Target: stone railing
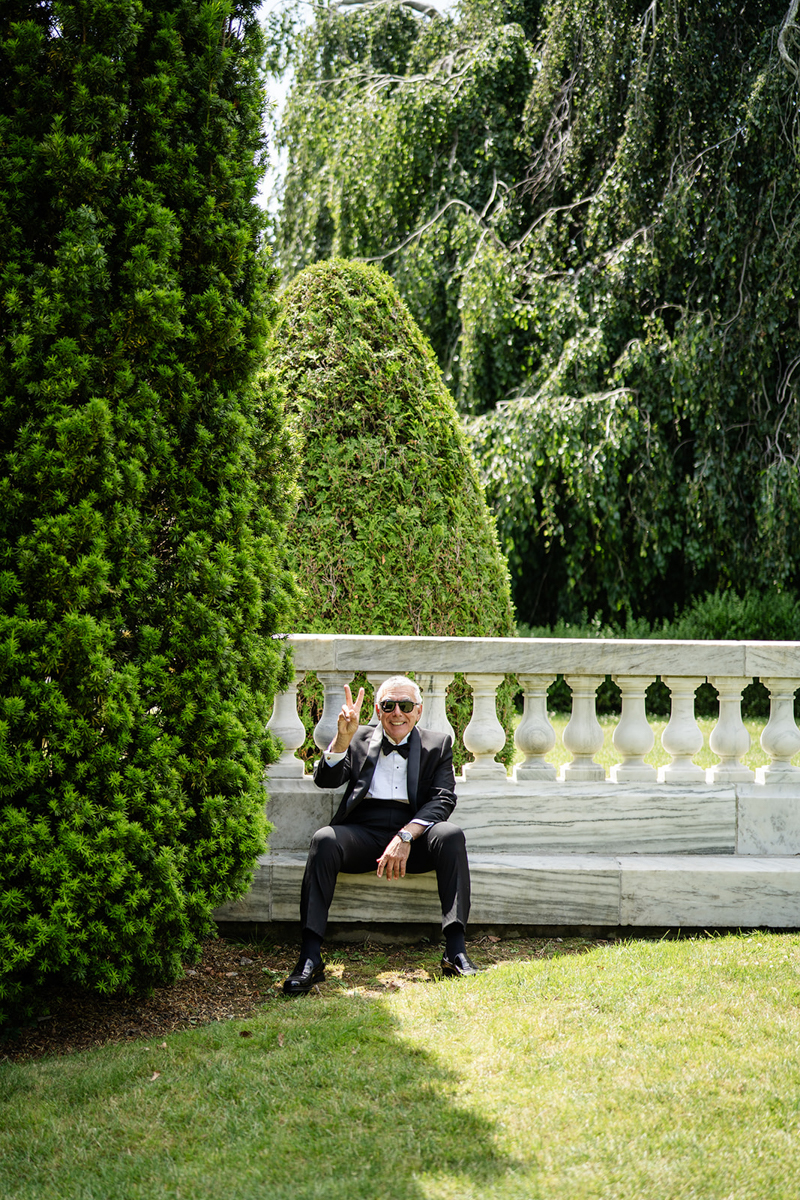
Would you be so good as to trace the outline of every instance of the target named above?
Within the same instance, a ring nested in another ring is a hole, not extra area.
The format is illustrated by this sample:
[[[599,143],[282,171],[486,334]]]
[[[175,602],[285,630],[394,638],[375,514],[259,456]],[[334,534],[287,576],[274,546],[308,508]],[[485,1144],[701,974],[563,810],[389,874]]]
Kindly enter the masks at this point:
[[[324,710],[313,736],[320,750],[332,741],[345,686],[362,672],[375,687],[390,674],[412,672],[426,695],[422,725],[454,734],[445,711],[446,691],[456,672],[463,672],[473,690],[473,713],[462,740],[475,761],[465,767],[464,778],[501,779],[507,771],[496,759],[507,739],[496,714],[495,693],[507,673],[516,676],[524,696],[524,713],[514,739],[525,760],[512,771],[514,780],[555,780],[557,770],[545,760],[557,740],[547,714],[547,689],[561,673],[573,695],[572,714],[562,739],[572,758],[559,777],[566,783],[604,780],[606,771],[593,758],[603,744],[603,733],[595,713],[595,692],[608,674],[619,685],[623,711],[612,741],[623,762],[610,770],[612,782],[684,784],[759,782],[767,787],[800,781],[800,768],[790,762],[800,748],[800,733],[793,715],[794,694],[800,686],[800,643],[639,641],[524,639],[386,638],[353,636],[297,635],[289,638],[296,669],[295,684],[278,698],[269,728],[284,742],[284,754],[269,774],[274,778],[302,775],[304,767],[295,754],[307,735],[297,713],[296,688],[306,672],[315,672],[324,689]],[[751,742],[741,716],[741,692],[757,677],[770,693],[771,714],[760,741],[771,762],[754,774],[740,762]],[[672,762],[658,772],[643,761],[655,743],[645,709],[645,688],[659,676],[671,693],[671,716],[661,741]],[[721,762],[705,772],[692,761],[704,742],[694,715],[694,693],[707,680],[719,693],[720,713],[709,744]]]
[[[267,778],[272,836],[246,918],[241,905],[227,919],[292,919],[304,853],[312,830],[329,821],[338,795],[316,789],[296,754],[307,734],[297,712],[297,684],[313,671],[324,688],[324,708],[313,737],[320,750],[331,742],[346,683],[362,672],[375,688],[390,674],[413,673],[424,694],[422,725],[452,732],[446,713],[446,692],[456,673],[464,673],[473,693],[472,715],[462,739],[473,760],[457,780],[458,805],[453,819],[466,830],[482,920],[567,924],[800,925],[800,810],[800,769],[790,761],[800,748],[793,707],[800,680],[800,643],[426,638],[295,635],[287,639],[295,665],[295,681],[276,701],[269,727],[285,748]],[[741,692],[759,678],[770,694],[770,717],[760,739],[769,764],[753,773],[742,762],[751,741],[741,716]],[[525,706],[514,740],[522,759],[509,775],[497,758],[506,735],[496,713],[496,693],[506,674],[517,677]],[[595,710],[596,689],[608,675],[619,685],[623,710],[612,740],[621,762],[607,774],[595,758],[604,741]],[[411,903],[373,912],[376,890],[354,876],[350,893],[342,886],[341,920],[421,920]],[[547,688],[560,673],[572,691],[572,711],[562,739],[572,759],[559,771],[546,759],[557,739],[547,712]],[[645,761],[656,740],[645,709],[645,688],[658,677],[670,691],[672,711],[660,742],[670,761],[658,771]],[[719,715],[709,741],[719,763],[705,771],[693,761],[704,742],[694,714],[694,693],[707,680],[719,693]],[[608,904],[595,902],[611,879]]]

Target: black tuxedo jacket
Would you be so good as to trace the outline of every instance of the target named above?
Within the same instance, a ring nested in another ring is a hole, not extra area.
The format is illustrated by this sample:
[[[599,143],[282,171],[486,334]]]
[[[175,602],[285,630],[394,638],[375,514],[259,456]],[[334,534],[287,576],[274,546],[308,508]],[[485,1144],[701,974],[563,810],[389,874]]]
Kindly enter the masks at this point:
[[[451,736],[415,726],[409,736],[407,783],[410,813],[423,820],[433,822],[446,821],[456,806],[455,784]],[[368,792],[381,749],[383,730],[380,724],[376,726],[360,726],[353,738],[343,760],[331,767],[326,764],[324,757],[317,762],[314,773],[315,784],[322,788],[335,788],[346,782],[347,787],[339,807],[332,820],[334,825],[358,819],[355,811]]]

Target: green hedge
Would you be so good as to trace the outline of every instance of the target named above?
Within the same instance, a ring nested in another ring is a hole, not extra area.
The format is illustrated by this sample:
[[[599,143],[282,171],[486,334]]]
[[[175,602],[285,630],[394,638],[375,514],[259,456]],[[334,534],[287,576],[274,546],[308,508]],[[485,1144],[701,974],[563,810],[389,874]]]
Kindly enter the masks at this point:
[[[507,570],[462,426],[430,349],[388,276],[371,266],[334,259],[306,269],[286,288],[270,357],[288,397],[301,450],[300,501],[289,533],[300,590],[299,631],[428,636],[512,636],[514,629]],[[450,719],[459,735],[469,720],[471,705],[463,678],[450,687]],[[321,691],[310,681],[303,686],[306,722],[318,720]],[[507,685],[500,698],[501,720],[511,732],[513,687]],[[315,752],[310,738],[303,753],[310,758]]]
[[[264,216],[254,203],[263,141],[262,37],[252,0],[199,5],[186,0],[19,2],[4,6],[0,37],[0,694],[0,1021],[29,1010],[44,979],[107,993],[145,989],[171,981],[213,928],[213,908],[248,889],[254,859],[266,842],[262,772],[276,750],[265,729],[274,692],[287,673],[272,633],[289,624],[282,538],[292,471],[277,394],[260,376],[276,279],[263,245]]]

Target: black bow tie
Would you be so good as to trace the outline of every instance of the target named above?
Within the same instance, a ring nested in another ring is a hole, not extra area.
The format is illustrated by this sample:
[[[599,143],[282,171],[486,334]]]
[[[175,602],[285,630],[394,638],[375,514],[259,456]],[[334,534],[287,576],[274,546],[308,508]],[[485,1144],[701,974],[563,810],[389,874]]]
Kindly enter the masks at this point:
[[[382,739],[382,753],[386,755],[396,752],[406,760],[409,754],[409,744],[406,742],[400,745],[395,745],[384,735]]]

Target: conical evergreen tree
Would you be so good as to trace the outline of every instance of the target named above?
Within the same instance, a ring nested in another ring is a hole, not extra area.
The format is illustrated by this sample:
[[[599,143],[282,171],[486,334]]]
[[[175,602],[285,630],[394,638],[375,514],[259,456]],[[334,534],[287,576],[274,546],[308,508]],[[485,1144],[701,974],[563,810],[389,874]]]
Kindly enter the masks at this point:
[[[273,303],[274,274],[261,245],[261,215],[253,201],[261,171],[263,99],[259,63],[263,49],[254,0],[7,0],[0,16],[0,700],[0,1017],[19,1011],[34,984],[54,974],[98,991],[128,990],[168,980],[210,927],[212,907],[244,890],[264,837],[262,774],[273,748],[263,729],[283,667],[272,638],[288,602],[281,557],[283,506],[291,489],[278,397],[258,374]]]
[[[302,596],[299,630],[313,632],[440,636],[511,636],[515,632],[507,570],[462,426],[430,348],[387,275],[370,265],[333,259],[305,269],[285,290],[272,354],[296,420],[301,443],[300,504],[289,531]],[[464,682],[451,689],[451,721],[459,734],[470,718]],[[505,723],[510,733],[510,696],[506,688],[503,703]],[[456,747],[457,764],[464,759],[460,747]],[[510,737],[506,752],[514,754]]]

